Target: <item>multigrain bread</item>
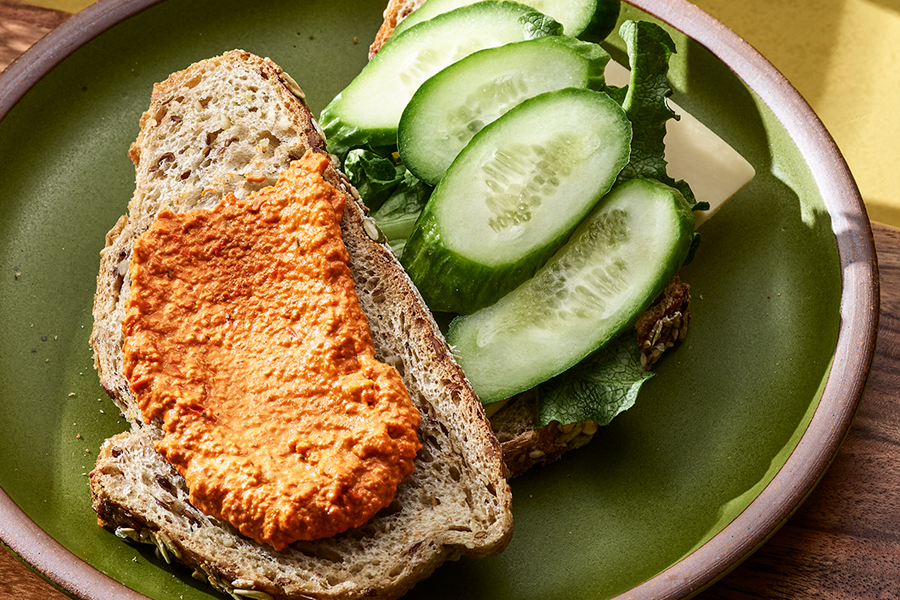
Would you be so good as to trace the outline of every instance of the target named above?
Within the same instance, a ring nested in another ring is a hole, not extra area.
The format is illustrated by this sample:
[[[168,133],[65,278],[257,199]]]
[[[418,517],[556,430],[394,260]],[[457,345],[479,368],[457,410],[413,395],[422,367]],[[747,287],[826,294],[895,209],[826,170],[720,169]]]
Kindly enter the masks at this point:
[[[533,390],[518,395],[508,400],[499,407],[489,405],[490,421],[494,432],[500,442],[505,462],[511,477],[518,475],[536,465],[546,465],[559,459],[566,452],[588,444],[599,427],[590,420],[562,425],[554,422],[543,428],[537,428],[537,414],[536,395]],[[662,354],[686,336],[690,318],[690,286],[676,277],[635,324],[636,340],[641,352],[641,362],[644,369],[649,370]],[[369,48],[369,59],[373,58],[389,39],[400,22],[421,6],[426,0],[389,0],[383,15],[383,22]]]
[[[333,165],[324,178],[347,195],[342,231],[360,304],[367,316],[377,356],[397,368],[422,418],[418,433],[423,446],[415,462],[415,471],[399,488],[392,504],[363,526],[324,540],[296,543],[279,552],[242,536],[232,527],[191,507],[184,479],[156,452],[152,443],[162,435],[157,423],[145,424],[122,372],[122,319],[129,290],[128,266],[132,245],[163,208],[178,212],[213,206],[229,192],[241,197],[274,181],[286,166],[309,150],[324,153],[324,140],[296,84],[272,62],[238,50],[192,65],[154,87],[151,104],[140,120],[141,132],[129,152],[136,168],[136,189],[127,212],[109,233],[101,256],[91,340],[101,383],[133,427],[105,442],[90,477],[93,505],[101,523],[124,537],[155,544],[165,560],[177,559],[221,591],[252,598],[397,598],[446,560],[464,555],[478,557],[501,552],[512,534],[511,496],[499,447],[481,408],[420,296],[366,214],[355,190]]]

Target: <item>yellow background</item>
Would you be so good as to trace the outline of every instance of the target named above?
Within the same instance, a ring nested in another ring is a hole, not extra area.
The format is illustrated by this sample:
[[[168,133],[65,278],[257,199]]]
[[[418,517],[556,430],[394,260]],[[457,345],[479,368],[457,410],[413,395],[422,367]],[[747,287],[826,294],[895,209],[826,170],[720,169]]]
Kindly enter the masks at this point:
[[[809,102],[836,140],[856,179],[872,220],[900,227],[900,109],[897,105],[900,94],[900,0],[722,0],[694,0],[696,4],[724,23],[756,48],[778,68]],[[29,0],[34,4],[74,12],[90,4],[92,0]]]

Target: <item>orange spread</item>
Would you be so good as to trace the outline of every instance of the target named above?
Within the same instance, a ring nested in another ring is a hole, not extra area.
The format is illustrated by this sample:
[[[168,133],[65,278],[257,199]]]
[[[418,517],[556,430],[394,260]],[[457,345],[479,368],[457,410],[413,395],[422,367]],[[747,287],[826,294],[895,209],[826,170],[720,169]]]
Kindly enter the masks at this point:
[[[164,436],[155,447],[186,478],[192,503],[206,513],[229,522],[247,536],[280,550],[292,542],[330,536],[361,525],[390,503],[400,482],[413,472],[413,458],[421,446],[415,434],[420,418],[396,370],[376,360],[366,318],[359,306],[340,229],[345,197],[321,178],[328,161],[319,154],[311,153],[293,163],[274,187],[266,188],[241,201],[231,194],[213,209],[178,214],[162,211],[150,229],[135,243],[130,268],[132,283],[124,322],[124,370],[146,422],[161,419]]]

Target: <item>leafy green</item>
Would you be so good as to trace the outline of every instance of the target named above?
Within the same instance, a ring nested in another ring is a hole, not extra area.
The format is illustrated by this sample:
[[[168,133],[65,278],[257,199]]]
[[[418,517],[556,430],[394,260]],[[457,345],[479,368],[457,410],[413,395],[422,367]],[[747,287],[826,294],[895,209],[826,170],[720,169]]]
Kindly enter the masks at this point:
[[[349,151],[344,162],[344,171],[350,181],[359,192],[361,197],[370,210],[377,210],[388,199],[395,189],[402,181],[406,170],[404,166],[392,160],[373,151],[365,149],[356,149]]]
[[[676,181],[667,174],[664,142],[667,120],[680,118],[669,106],[666,100],[673,92],[667,77],[670,57],[676,52],[675,43],[664,30],[654,23],[643,21],[625,21],[620,28],[619,34],[626,44],[631,72],[631,78],[628,88],[610,88],[609,92],[614,98],[621,99],[622,106],[632,123],[633,131],[631,160],[620,174],[620,181],[638,177],[652,178],[678,189],[696,210],[708,209],[708,203],[698,204],[688,184],[682,180]]]
[[[405,245],[405,241],[412,232],[414,225],[430,196],[432,189],[406,170],[400,182],[394,189],[390,197],[371,216],[389,241],[392,248],[398,257]]]
[[[544,427],[554,420],[564,425],[590,419],[602,427],[610,423],[614,417],[633,406],[643,383],[655,375],[642,369],[640,359],[640,353],[633,331],[627,331],[571,369],[540,385],[538,389],[537,426]]]
[[[557,36],[563,34],[563,25],[559,23],[550,17],[545,15],[537,11],[529,12],[519,17],[519,22],[525,25],[526,39],[535,39],[548,36]]]
[[[358,190],[363,201],[370,210],[372,217],[384,234],[395,253],[399,256],[412,229],[414,224],[430,196],[432,188],[412,175],[401,162],[392,158],[396,155],[389,150],[390,158],[373,151],[365,149],[354,149],[349,152],[344,163],[344,168],[349,180]]]
[[[677,117],[665,100],[673,93],[667,78],[669,57],[675,52],[674,42],[662,28],[650,22],[625,21],[618,32],[627,46],[631,76],[623,107],[633,125],[632,158],[623,171],[623,179],[642,177],[657,179],[666,178],[665,143],[666,121]]]
[[[624,87],[618,87],[607,85],[603,90],[614,100],[621,105],[625,102],[625,99],[628,92],[629,88],[628,86]]]

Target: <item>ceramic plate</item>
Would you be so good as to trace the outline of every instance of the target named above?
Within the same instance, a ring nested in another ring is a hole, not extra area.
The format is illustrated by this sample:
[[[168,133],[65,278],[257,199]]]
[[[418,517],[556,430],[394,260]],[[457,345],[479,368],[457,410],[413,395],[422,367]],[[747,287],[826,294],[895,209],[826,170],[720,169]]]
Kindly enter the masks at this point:
[[[846,432],[864,386],[874,348],[878,295],[872,237],[858,192],[831,138],[801,98],[766,61],[718,22],[679,0],[641,0],[622,15],[665,20],[679,48],[671,69],[678,101],[736,148],[755,166],[757,177],[702,228],[702,248],[681,277],[692,285],[694,319],[687,342],[663,359],[636,406],[599,433],[590,445],[513,481],[516,533],[507,551],[495,558],[446,564],[409,594],[408,598],[547,598],[685,597],[714,581],[772,534],[813,488]],[[99,386],[88,345],[92,298],[104,235],[124,210],[133,188],[133,168],[126,154],[154,83],[195,61],[237,47],[274,59],[300,83],[316,113],[360,70],[384,9],[382,0],[324,0],[252,2],[227,0],[101,1],[55,30],[3,76],[0,91],[0,291],[0,535],[22,557],[76,597],[123,598],[132,590],[155,599],[199,599],[213,596],[183,568],[165,565],[147,546],[135,546],[98,527],[91,509],[87,476],[102,440],[127,427]]]

